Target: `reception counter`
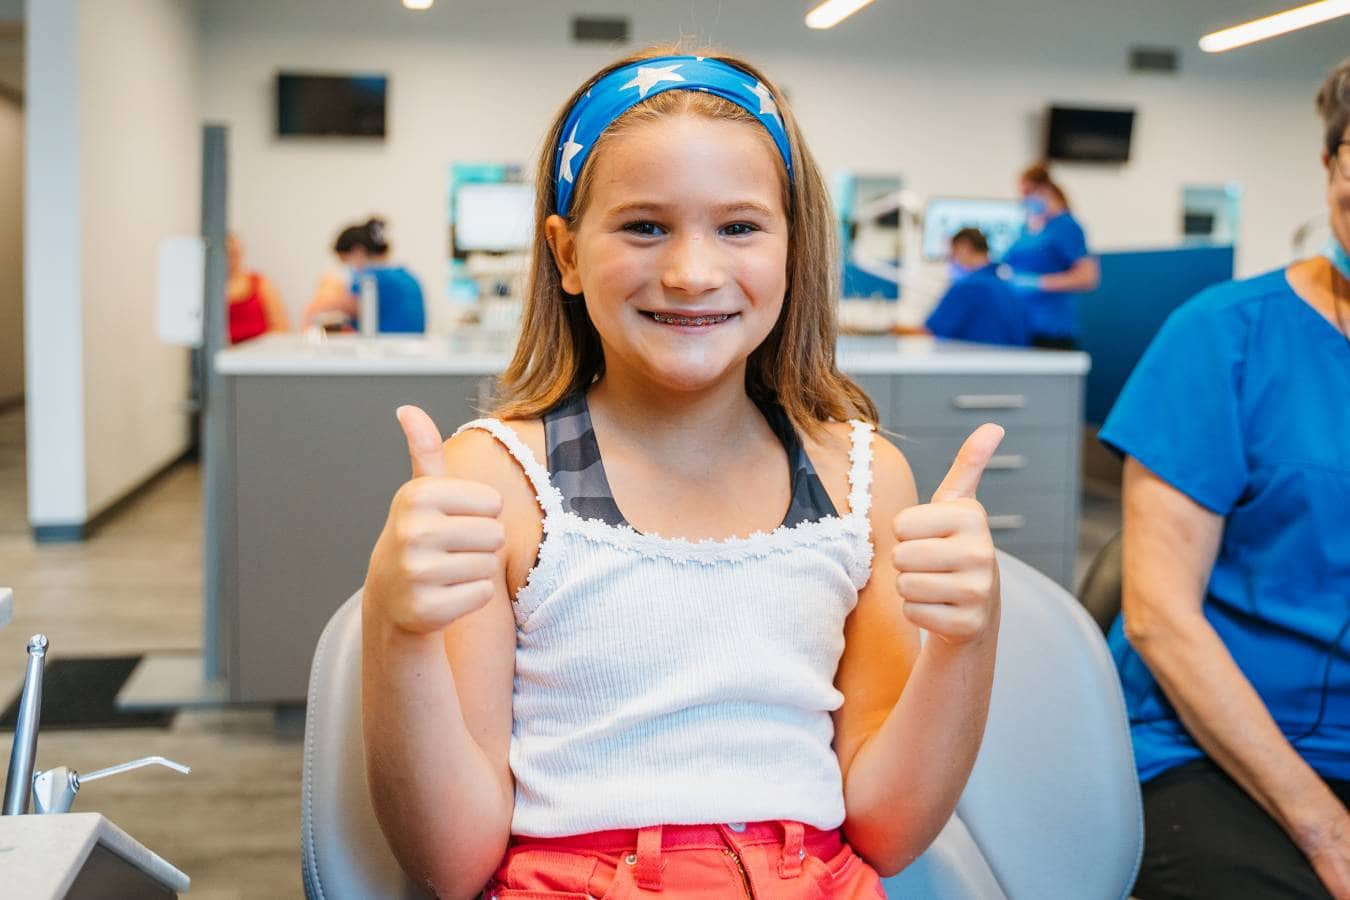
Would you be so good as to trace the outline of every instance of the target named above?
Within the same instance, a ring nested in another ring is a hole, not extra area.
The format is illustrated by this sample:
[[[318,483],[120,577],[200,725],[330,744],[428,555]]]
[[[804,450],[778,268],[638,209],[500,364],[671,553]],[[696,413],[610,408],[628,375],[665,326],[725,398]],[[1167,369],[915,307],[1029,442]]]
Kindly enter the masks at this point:
[[[312,650],[325,621],[359,585],[394,492],[410,476],[406,445],[393,411],[405,402],[423,407],[447,434],[491,407],[495,378],[508,362],[510,346],[504,335],[470,334],[442,338],[338,338],[316,343],[296,335],[271,335],[219,353],[214,362],[223,379],[224,446],[205,449],[222,454],[222,521],[213,523],[222,631],[218,637],[231,700],[284,703],[303,700]],[[839,365],[866,390],[878,406],[882,427],[906,455],[914,470],[921,500],[932,494],[966,435],[983,421],[997,421],[1008,433],[986,474],[980,490],[998,545],[1070,587],[1077,544],[1080,426],[1088,356],[1080,353],[993,348],[921,338],[845,337],[838,344]]]

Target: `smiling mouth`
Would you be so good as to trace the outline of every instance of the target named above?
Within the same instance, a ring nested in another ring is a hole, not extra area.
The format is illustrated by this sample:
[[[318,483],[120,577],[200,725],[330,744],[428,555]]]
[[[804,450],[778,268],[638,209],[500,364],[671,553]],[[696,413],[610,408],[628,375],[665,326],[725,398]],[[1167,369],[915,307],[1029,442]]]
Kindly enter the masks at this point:
[[[687,327],[705,327],[722,323],[732,318],[738,314],[713,314],[698,316],[685,316],[672,314],[649,312],[644,312],[648,317],[661,324],[673,325]]]

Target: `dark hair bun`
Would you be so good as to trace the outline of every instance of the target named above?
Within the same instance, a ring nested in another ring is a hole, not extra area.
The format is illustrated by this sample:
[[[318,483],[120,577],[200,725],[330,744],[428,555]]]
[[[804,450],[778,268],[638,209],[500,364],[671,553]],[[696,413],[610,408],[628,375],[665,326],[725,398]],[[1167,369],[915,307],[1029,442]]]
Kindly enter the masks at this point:
[[[386,224],[383,219],[375,217],[368,220],[365,227],[372,244],[377,245],[381,245],[385,244],[385,236]]]

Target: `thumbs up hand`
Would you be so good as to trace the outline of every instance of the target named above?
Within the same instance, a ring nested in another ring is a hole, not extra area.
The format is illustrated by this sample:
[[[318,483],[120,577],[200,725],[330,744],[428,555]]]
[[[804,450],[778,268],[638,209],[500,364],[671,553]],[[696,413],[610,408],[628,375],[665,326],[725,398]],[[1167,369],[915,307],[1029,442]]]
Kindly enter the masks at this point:
[[[930,503],[905,508],[894,519],[895,544],[892,558],[897,574],[897,588],[907,619],[953,645],[973,641],[997,626],[999,597],[998,568],[985,510],[975,497],[981,476],[1005,433],[1001,427],[985,423],[968,437]]]
[[[442,438],[432,419],[417,406],[400,406],[396,415],[406,438],[411,459],[412,478],[395,493],[388,519],[374,550],[366,583],[364,603],[388,622],[405,631],[424,635],[444,628],[456,620],[486,605],[493,595],[502,566],[497,553],[505,544],[505,530],[498,519],[503,504],[500,493],[487,484],[450,477],[442,451]]]

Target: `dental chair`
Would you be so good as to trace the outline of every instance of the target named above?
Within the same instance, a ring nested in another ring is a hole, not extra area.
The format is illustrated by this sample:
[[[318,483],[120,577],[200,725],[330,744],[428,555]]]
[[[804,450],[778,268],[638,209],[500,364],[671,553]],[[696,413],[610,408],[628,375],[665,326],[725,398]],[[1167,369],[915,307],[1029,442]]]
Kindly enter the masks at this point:
[[[1132,887],[1142,848],[1142,812],[1124,705],[1115,670],[1096,624],[1073,597],[1041,573],[1001,551],[1002,619],[994,687],[988,723],[976,765],[953,817],[929,849],[905,871],[885,881],[889,897],[945,900],[1122,900]],[[360,720],[361,617],[359,592],[338,609],[320,637],[312,665],[305,734],[302,800],[302,863],[306,895],[312,900],[383,900],[425,897],[403,874],[381,834],[368,796]]]

